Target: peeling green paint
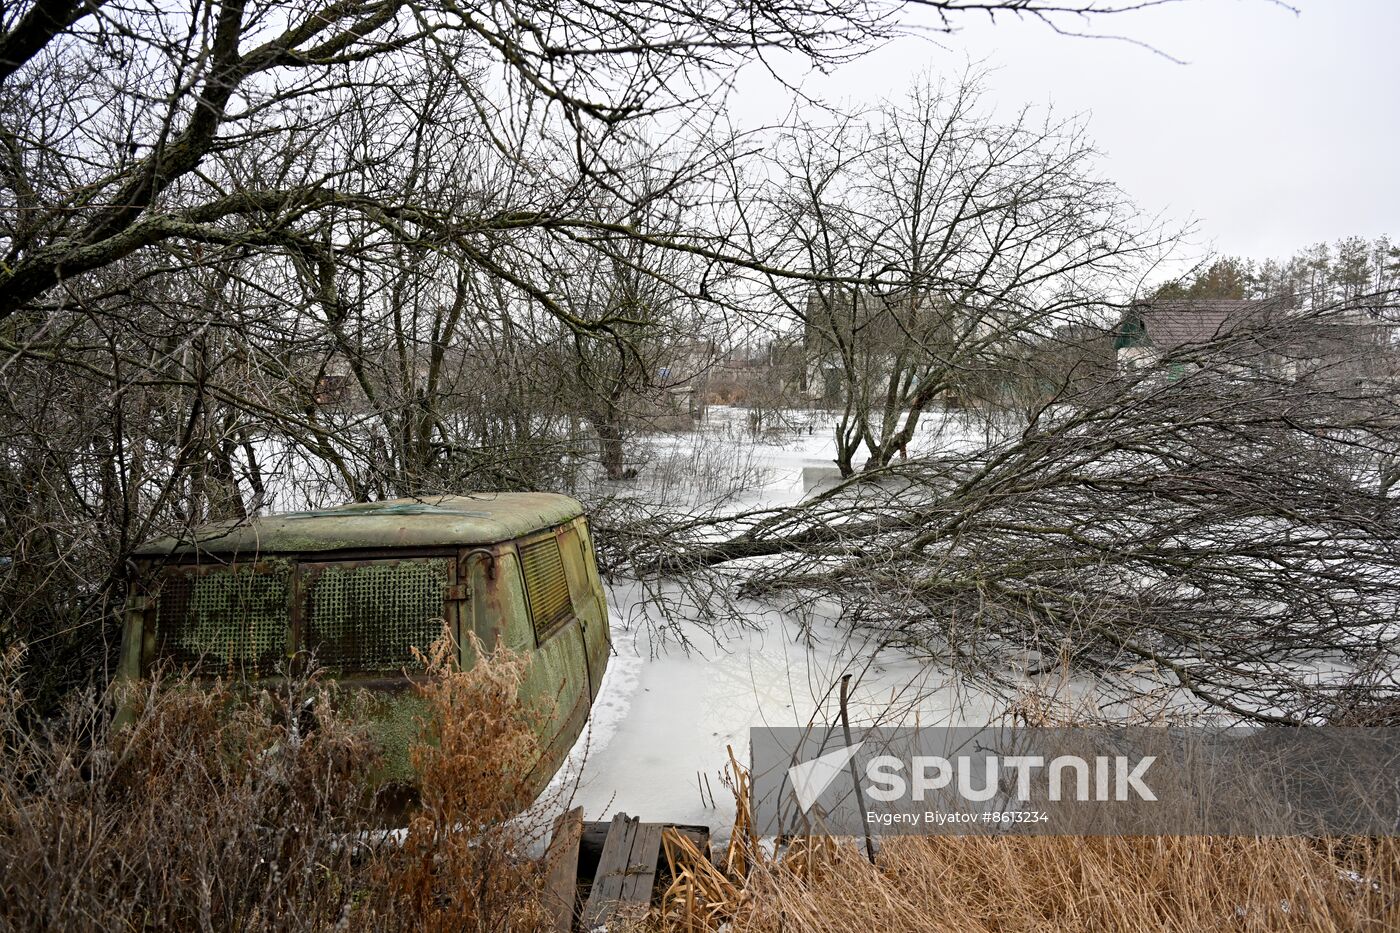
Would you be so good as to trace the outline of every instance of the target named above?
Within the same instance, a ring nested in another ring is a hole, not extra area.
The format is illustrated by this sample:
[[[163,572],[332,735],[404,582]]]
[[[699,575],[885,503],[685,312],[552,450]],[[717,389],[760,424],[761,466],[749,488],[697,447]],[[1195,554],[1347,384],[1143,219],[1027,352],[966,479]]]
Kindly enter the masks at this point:
[[[381,763],[374,776],[375,784],[397,783],[412,784],[416,778],[411,760],[411,748],[417,742],[422,731],[422,726],[431,716],[430,704],[414,689],[391,693],[365,690],[361,692],[367,700],[362,707],[357,708],[357,714],[363,715],[370,737],[379,745],[382,756]]]

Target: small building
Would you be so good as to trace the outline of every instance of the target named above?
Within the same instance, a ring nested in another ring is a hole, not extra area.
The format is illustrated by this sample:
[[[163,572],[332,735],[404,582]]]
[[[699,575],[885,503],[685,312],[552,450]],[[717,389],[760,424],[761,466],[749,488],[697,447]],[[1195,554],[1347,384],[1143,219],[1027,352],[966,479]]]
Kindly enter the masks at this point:
[[[1261,374],[1290,381],[1342,384],[1373,382],[1394,373],[1396,356],[1393,327],[1361,311],[1298,312],[1284,299],[1243,300],[1227,299],[1169,299],[1138,303],[1128,310],[1114,330],[1113,345],[1118,368],[1124,371],[1163,368],[1173,379],[1206,366],[1225,372]]]
[[[1279,317],[1282,307],[1282,302],[1267,300],[1205,299],[1162,299],[1135,304],[1127,311],[1115,330],[1113,344],[1119,368],[1125,370],[1151,368],[1167,358],[1195,348],[1204,348],[1239,331],[1252,331]],[[1178,368],[1185,363],[1173,363]]]

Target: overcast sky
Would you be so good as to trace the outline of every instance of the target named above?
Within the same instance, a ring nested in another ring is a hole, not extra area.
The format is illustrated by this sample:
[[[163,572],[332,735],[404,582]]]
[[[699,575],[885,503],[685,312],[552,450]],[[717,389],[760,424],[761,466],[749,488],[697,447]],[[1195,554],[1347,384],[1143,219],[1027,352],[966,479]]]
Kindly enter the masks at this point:
[[[1255,257],[1286,256],[1310,244],[1349,235],[1400,235],[1400,0],[1293,0],[1297,14],[1264,0],[1189,0],[1153,10],[1094,21],[1087,28],[1132,36],[1187,62],[1180,65],[1129,43],[1059,37],[1040,25],[1003,18],[995,26],[968,19],[953,36],[903,38],[827,77],[808,77],[804,87],[830,100],[866,103],[901,93],[920,72],[955,75],[970,61],[986,65],[992,104],[1008,115],[1024,104],[1051,104],[1061,113],[1086,115],[1090,134],[1104,153],[1102,168],[1146,210],[1198,221],[1198,241],[1203,248]],[[752,68],[742,76],[730,107],[742,124],[777,119],[785,108],[784,93]]]

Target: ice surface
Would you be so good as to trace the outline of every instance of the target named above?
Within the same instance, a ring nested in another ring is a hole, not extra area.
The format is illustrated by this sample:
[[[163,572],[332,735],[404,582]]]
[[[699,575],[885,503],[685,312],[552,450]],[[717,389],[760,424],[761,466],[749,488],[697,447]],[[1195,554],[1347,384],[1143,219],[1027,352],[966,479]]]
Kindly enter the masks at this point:
[[[897,722],[948,725],[987,721],[1003,708],[999,701],[963,686],[949,672],[887,648],[879,650],[834,621],[820,604],[800,618],[771,606],[754,603],[745,626],[734,620],[715,635],[705,625],[665,632],[639,584],[622,582],[608,588],[615,651],[588,727],[548,795],[564,789],[590,820],[604,820],[621,811],[649,820],[709,825],[722,838],[733,820],[733,798],[720,779],[731,747],[741,763],[747,760],[750,727],[836,723],[841,675],[854,675],[850,713],[853,724]],[[757,482],[735,495],[729,506],[736,509],[792,503],[804,496],[803,470],[835,466],[831,420],[811,415],[813,431],[754,441],[745,436],[742,410],[713,408],[706,432],[651,438],[654,447],[687,456],[698,445],[734,445],[732,461],[758,468],[747,473]],[[976,443],[961,427],[936,417],[927,419],[910,450],[931,451]],[[683,650],[678,634],[693,646]]]

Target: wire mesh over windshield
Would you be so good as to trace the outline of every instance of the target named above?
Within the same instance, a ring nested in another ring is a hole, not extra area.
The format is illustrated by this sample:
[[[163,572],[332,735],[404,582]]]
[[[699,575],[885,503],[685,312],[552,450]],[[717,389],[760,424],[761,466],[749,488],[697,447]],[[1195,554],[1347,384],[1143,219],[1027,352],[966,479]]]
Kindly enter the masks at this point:
[[[277,671],[286,659],[288,644],[288,600],[291,577],[291,564],[265,562],[246,565],[178,568],[165,570],[161,583],[156,624],[156,659],[182,669],[209,675],[268,675]]]
[[[303,571],[306,600],[303,643],[319,665],[340,673],[394,672],[417,666],[411,650],[415,647],[425,652],[442,633],[449,562],[443,558],[426,559],[380,560],[306,566]]]

